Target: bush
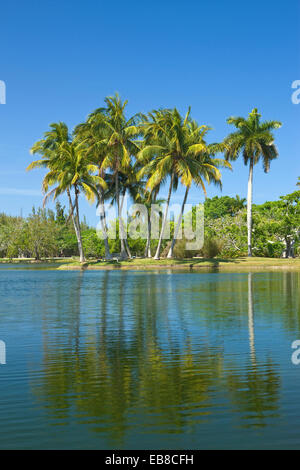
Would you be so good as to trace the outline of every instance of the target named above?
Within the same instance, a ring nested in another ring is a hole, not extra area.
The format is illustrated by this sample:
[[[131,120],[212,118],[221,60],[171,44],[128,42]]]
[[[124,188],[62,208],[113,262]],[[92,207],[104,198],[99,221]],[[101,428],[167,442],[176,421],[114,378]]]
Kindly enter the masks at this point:
[[[181,259],[192,258],[197,255],[197,251],[191,251],[186,249],[186,245],[189,241],[184,238],[177,240],[177,241],[174,248],[173,257],[176,259]],[[170,240],[166,245],[162,252],[161,258],[166,258],[168,254],[171,244]]]
[[[206,237],[204,241],[204,245],[200,252],[200,255],[204,257],[204,258],[211,259],[221,254],[223,246],[222,242],[216,238],[208,238]]]
[[[278,241],[274,242],[268,241],[267,242],[263,239],[261,239],[256,241],[255,245],[253,248],[253,254],[256,256],[261,257],[276,258],[280,258],[284,249],[284,245],[283,243]]]
[[[82,232],[82,241],[85,254],[87,258],[98,258],[104,256],[104,242],[100,239],[98,237],[95,229],[89,229]]]

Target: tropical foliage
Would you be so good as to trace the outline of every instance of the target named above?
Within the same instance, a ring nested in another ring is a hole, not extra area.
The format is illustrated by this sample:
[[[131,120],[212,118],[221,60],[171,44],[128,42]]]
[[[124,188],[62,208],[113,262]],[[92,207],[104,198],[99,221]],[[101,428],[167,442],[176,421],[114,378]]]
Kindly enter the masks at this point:
[[[42,158],[33,162],[28,166],[27,170],[31,170],[35,168],[47,168],[48,172],[43,180],[42,188],[45,195],[44,202],[45,204],[51,195],[55,199],[66,191],[69,200],[70,208],[70,213],[76,234],[79,252],[81,262],[85,261],[82,243],[79,212],[79,205],[78,198],[81,191],[92,203],[97,195],[98,197],[97,186],[106,187],[105,181],[99,176],[94,174],[97,170],[97,168],[88,157],[86,147],[83,142],[77,142],[73,141],[69,134],[66,124],[62,123],[50,125],[50,131],[45,133],[44,138],[33,146],[32,151],[33,154],[40,154]],[[48,192],[50,186],[56,186],[50,191]],[[73,201],[71,193],[73,189],[74,195]]]
[[[260,222],[256,215],[256,226],[253,225],[252,206],[252,185],[254,165],[261,159],[265,172],[269,171],[271,161],[278,156],[272,131],[281,125],[278,121],[261,122],[257,109],[252,110],[247,119],[240,117],[227,120],[238,129],[220,143],[206,143],[210,127],[205,124],[199,125],[191,116],[190,107],[184,117],[177,109],[158,109],[145,114],[137,114],[128,118],[126,114],[127,104],[117,95],[105,98],[105,106],[94,111],[70,133],[66,124],[61,122],[51,124],[50,129],[32,148],[32,154],[37,154],[41,157],[29,165],[27,169],[46,168],[47,172],[43,180],[42,189],[45,195],[44,204],[52,197],[56,199],[65,192],[70,203],[66,225],[70,236],[70,219],[72,221],[81,263],[92,253],[110,259],[113,253],[123,260],[134,255],[151,257],[153,253],[156,260],[165,255],[170,258],[184,254],[183,240],[177,242],[179,233],[184,223],[184,214],[190,190],[194,184],[206,198],[206,186],[212,184],[222,189],[222,178],[221,169],[232,169],[230,162],[236,160],[241,153],[245,164],[249,166],[249,175],[247,209],[247,229],[245,234],[244,213],[245,199],[224,197],[208,200],[205,205],[207,224],[205,245],[200,254],[241,254],[245,252],[245,235],[248,255],[261,250],[252,245],[253,238],[259,230]],[[133,203],[143,204],[147,212],[147,240],[131,240],[128,236],[123,219],[125,197],[129,197]],[[293,252],[298,233],[293,227],[292,214],[297,203],[294,197],[293,202],[281,201],[281,210],[288,210],[288,214],[281,218],[281,225],[286,220],[286,230],[280,225],[275,253],[279,253],[279,244],[285,243],[288,256]],[[99,211],[103,240],[96,240],[95,230],[90,228],[83,234],[79,211],[79,195],[97,205]],[[181,184],[184,190],[179,219],[170,223],[171,235],[169,242],[165,240],[171,197]],[[107,220],[106,203],[117,207],[117,240],[110,240],[110,224]],[[150,238],[153,217],[159,220],[159,233],[156,241]],[[39,217],[43,223],[50,223],[49,214],[41,209],[34,217]],[[154,203],[161,206],[164,202],[162,216],[153,212],[151,207]],[[165,201],[158,198],[166,184],[168,189]],[[18,219],[15,225],[22,231],[22,221]],[[43,250],[38,253],[26,247],[36,257],[40,256]],[[291,251],[287,236],[293,238]],[[45,243],[50,253],[52,242]],[[16,251],[12,248],[7,253]]]
[[[224,140],[225,156],[227,160],[235,160],[242,154],[245,166],[249,164],[248,192],[247,203],[247,208],[248,256],[252,257],[252,210],[253,188],[253,168],[261,159],[265,173],[269,173],[271,161],[278,157],[278,152],[274,142],[274,137],[272,131],[281,127],[281,123],[277,121],[269,121],[261,122],[261,116],[256,108],[252,110],[247,119],[240,117],[231,117],[227,120],[228,124],[235,126],[238,130],[231,134]]]
[[[55,211],[43,209],[34,210],[27,218],[17,217],[10,217],[4,214],[0,214],[0,257],[7,258],[28,257],[38,259],[45,257],[64,257],[77,256],[78,250],[76,234],[69,212],[57,202]],[[191,252],[186,250],[186,240],[178,240],[174,250],[174,258],[189,258],[196,255],[206,258],[213,258],[217,256],[223,258],[233,258],[247,255],[247,213],[244,201],[237,196],[233,198],[226,196],[207,199],[205,203],[205,239],[203,248],[199,251]],[[300,255],[300,190],[288,195],[283,196],[277,201],[273,201],[258,205],[253,205],[253,252],[254,256],[271,257],[291,257]],[[89,227],[85,220],[80,225],[83,249],[87,258],[102,258],[106,256],[105,240],[99,240],[95,228]],[[128,236],[128,247],[133,256],[143,257],[148,247],[148,239],[133,239]],[[108,245],[111,253],[119,253],[121,248],[117,223],[117,239],[108,239]],[[162,255],[167,257],[171,241],[163,240],[162,247]],[[151,240],[150,248],[154,252],[158,241]],[[171,222],[171,236],[174,232],[174,222]]]

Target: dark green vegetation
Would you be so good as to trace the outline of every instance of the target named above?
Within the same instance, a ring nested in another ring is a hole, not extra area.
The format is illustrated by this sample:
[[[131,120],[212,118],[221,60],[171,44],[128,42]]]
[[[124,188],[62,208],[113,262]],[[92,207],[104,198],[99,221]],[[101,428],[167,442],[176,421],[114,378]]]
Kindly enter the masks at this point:
[[[272,131],[282,125],[278,121],[263,122],[257,109],[252,110],[247,119],[230,117],[227,122],[234,125],[237,130],[219,143],[207,143],[206,139],[210,129],[207,125],[199,125],[191,116],[190,108],[185,116],[181,116],[177,109],[160,109],[128,118],[125,113],[127,104],[116,95],[105,99],[105,107],[94,110],[85,122],[78,125],[71,134],[66,124],[61,122],[50,125],[50,130],[32,147],[32,153],[41,157],[29,165],[28,170],[36,168],[47,168],[42,187],[45,194],[45,204],[50,197],[56,198],[66,192],[69,202],[69,217],[74,227],[80,260],[84,262],[87,256],[100,256],[100,246],[92,231],[85,235],[80,221],[79,206],[79,193],[83,194],[91,202],[95,201],[99,210],[102,230],[104,237],[105,258],[110,259],[113,252],[118,251],[120,259],[131,258],[133,254],[150,258],[155,252],[154,259],[190,256],[198,253],[184,253],[185,240],[177,243],[179,229],[184,221],[183,215],[191,186],[196,185],[206,196],[206,185],[213,184],[221,189],[222,183],[221,168],[232,169],[229,160],[236,160],[241,153],[245,163],[250,166],[247,207],[247,254],[251,256],[263,251],[262,246],[252,248],[253,225],[252,216],[252,185],[254,165],[262,160],[265,172],[269,170],[270,162],[278,156]],[[244,253],[244,218],[243,203],[238,214],[225,214],[217,219],[222,226],[209,225],[205,244],[202,253],[213,257],[219,253],[239,256]],[[126,240],[122,214],[124,197],[128,195],[133,202],[144,204],[148,212],[147,244],[139,240],[135,243]],[[170,243],[166,245],[163,239],[172,195],[181,184],[185,191],[178,220],[173,223]],[[158,238],[156,242],[150,240],[151,226],[150,205],[158,202],[158,196],[165,183],[168,187],[164,211],[160,225]],[[108,201],[116,205],[117,209],[120,241],[111,245],[104,203]],[[275,249],[265,248],[274,254],[279,254],[279,243],[286,242],[283,236],[275,240],[274,231],[266,245],[276,243]],[[295,238],[293,233],[292,248],[287,243],[287,254],[293,253]],[[233,228],[228,228],[228,223],[238,224]],[[47,219],[46,213],[40,213],[41,218]]]

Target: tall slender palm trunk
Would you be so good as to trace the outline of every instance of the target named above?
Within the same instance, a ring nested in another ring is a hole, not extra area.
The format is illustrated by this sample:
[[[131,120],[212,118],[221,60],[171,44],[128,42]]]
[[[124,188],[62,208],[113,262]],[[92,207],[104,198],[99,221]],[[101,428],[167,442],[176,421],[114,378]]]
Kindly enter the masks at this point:
[[[156,188],[154,192],[153,198],[149,207],[147,207],[147,238],[146,243],[144,256],[147,258],[151,258],[152,257],[151,250],[151,240],[152,220],[152,204],[155,204],[159,190],[159,188]]]
[[[130,259],[132,258],[132,256],[129,246],[127,238],[124,240],[125,246],[125,247],[127,254]]]
[[[154,259],[158,260],[159,258],[160,260],[160,254],[163,237],[166,225],[169,207],[170,200],[172,191],[173,182],[174,178],[174,174],[172,173],[168,196],[166,206],[162,224],[159,240],[156,252]]]
[[[254,167],[253,159],[251,158],[249,170],[248,186],[247,207],[247,220],[248,242],[248,256],[251,257],[252,255],[252,210],[253,188],[253,165]]]
[[[248,257],[252,257],[252,210],[253,188],[253,171],[254,163],[253,158],[251,158],[250,163],[249,171],[248,186],[247,207],[247,221],[248,243]]]
[[[176,227],[168,254],[167,258],[172,258],[173,256],[174,249],[177,239],[180,227],[182,222],[184,210],[187,199],[189,193],[190,187],[187,187],[186,190],[183,202],[181,208],[180,216],[179,217]]]
[[[118,172],[117,170],[115,177],[116,198],[118,211],[119,229],[119,235],[121,246],[121,251],[120,255],[122,259],[126,259],[127,258],[127,254],[125,246],[124,239],[125,237],[121,211],[120,200],[119,181]]]
[[[84,253],[82,241],[80,226],[79,213],[78,194],[78,190],[79,189],[75,188],[75,204],[76,214],[74,214],[74,210],[71,195],[69,190],[67,190],[67,194],[69,199],[71,215],[74,227],[77,240],[80,259],[81,263],[85,262],[85,258]]]
[[[145,250],[144,257],[146,258],[150,258],[152,257],[151,252],[151,213],[150,215],[151,208],[148,208],[147,211],[147,237]]]
[[[111,259],[111,256],[108,241],[108,236],[106,222],[104,213],[105,213],[104,205],[101,201],[100,204],[100,219],[103,233],[103,237],[105,253],[105,259]]]
[[[102,228],[104,240],[105,252],[105,259],[111,259],[111,257],[108,240],[108,231],[106,221],[105,209],[104,204],[103,196],[103,192],[101,189],[99,206],[100,210],[100,220]]]
[[[123,233],[125,233],[122,216],[123,212],[123,207],[126,194],[126,190],[125,191],[122,195],[122,201],[120,205],[120,216],[123,228]],[[127,236],[126,236],[124,240],[125,249],[129,258],[132,258],[131,252],[129,246]]]

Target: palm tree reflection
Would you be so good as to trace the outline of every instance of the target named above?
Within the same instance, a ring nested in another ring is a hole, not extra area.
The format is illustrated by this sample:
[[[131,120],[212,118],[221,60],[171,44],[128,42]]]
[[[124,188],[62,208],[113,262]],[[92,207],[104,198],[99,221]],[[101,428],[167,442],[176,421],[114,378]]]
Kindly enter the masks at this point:
[[[280,383],[280,379],[275,366],[270,358],[264,361],[257,360],[255,344],[255,324],[254,301],[254,273],[248,273],[248,327],[250,358],[250,362],[246,365],[244,374],[241,373],[242,368],[238,368],[238,372],[233,373],[229,371],[228,376],[228,386],[231,399],[235,408],[242,420],[239,426],[246,427],[263,427],[267,425],[267,420],[272,417],[278,417],[278,404]],[[237,370],[237,368],[232,366],[230,370]],[[268,295],[273,295],[270,291]]]
[[[255,341],[254,322],[254,316],[253,295],[253,274],[249,272],[248,277],[248,319],[249,339],[250,351],[251,359],[253,366],[256,365]]]
[[[238,411],[240,426],[264,426],[267,417],[275,416],[278,405],[279,378],[271,359],[263,360],[256,358],[254,327],[254,285],[252,273],[248,277],[248,325],[250,349],[250,361],[242,355],[240,363],[229,363],[222,347],[215,344],[210,333],[228,320],[207,310],[202,311],[200,324],[196,314],[191,325],[190,314],[192,308],[193,296],[184,294],[185,306],[181,302],[183,293],[168,282],[168,276],[124,273],[107,271],[95,278],[95,286],[92,277],[85,281],[86,272],[78,277],[74,289],[57,291],[58,303],[71,306],[65,313],[63,326],[58,323],[54,329],[50,311],[44,321],[44,345],[43,370],[33,388],[40,402],[62,424],[67,424],[75,415],[78,422],[88,422],[91,430],[102,434],[114,445],[122,445],[128,430],[137,429],[144,433],[178,433],[197,432],[198,427],[217,414],[215,406],[217,396],[228,397],[233,411]],[[207,304],[216,302],[216,290],[209,289],[204,292]],[[239,283],[237,289],[243,290],[236,293],[240,302],[244,302],[244,284]],[[99,310],[96,315],[88,315],[88,308],[95,308],[95,304]]]

